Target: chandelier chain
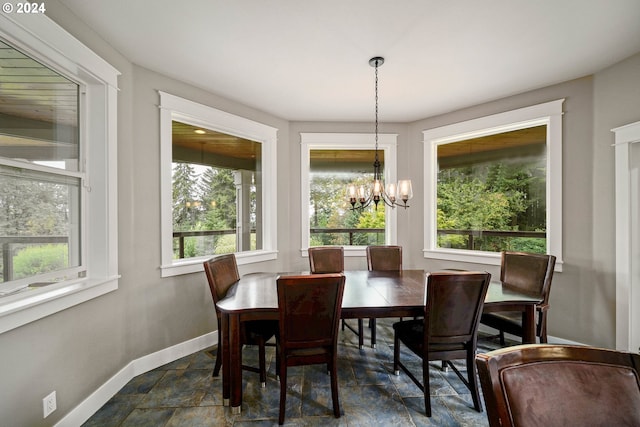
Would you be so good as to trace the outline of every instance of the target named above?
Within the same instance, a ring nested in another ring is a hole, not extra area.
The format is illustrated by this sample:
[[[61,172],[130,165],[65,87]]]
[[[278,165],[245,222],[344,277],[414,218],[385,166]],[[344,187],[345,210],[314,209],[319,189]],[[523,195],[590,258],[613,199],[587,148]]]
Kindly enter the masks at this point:
[[[375,143],[376,157],[377,159],[378,141],[378,63],[376,60],[375,71]]]

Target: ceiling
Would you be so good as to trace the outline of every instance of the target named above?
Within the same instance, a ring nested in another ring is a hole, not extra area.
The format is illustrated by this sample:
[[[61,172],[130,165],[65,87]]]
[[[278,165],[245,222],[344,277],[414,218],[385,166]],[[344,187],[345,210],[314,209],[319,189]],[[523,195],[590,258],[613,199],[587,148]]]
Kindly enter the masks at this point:
[[[386,62],[379,70],[379,116],[381,122],[409,122],[592,74],[640,51],[640,0],[461,0],[453,1],[431,0],[333,0],[311,1],[289,0],[137,0],[60,0],[76,15],[119,52],[138,65],[202,88],[208,91],[288,120],[299,121],[372,121],[374,114],[374,71],[369,64],[370,57],[383,56]]]

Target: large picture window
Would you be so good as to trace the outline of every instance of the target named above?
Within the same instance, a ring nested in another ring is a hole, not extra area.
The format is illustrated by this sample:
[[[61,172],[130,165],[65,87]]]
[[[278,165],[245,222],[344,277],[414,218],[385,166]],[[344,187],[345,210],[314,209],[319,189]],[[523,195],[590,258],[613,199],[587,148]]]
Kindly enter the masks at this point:
[[[428,191],[426,211],[429,222],[425,224],[426,257],[496,262],[500,251],[505,250],[555,254],[560,259],[561,247],[560,221],[561,217],[561,170],[561,101],[550,103],[436,129],[425,131],[425,164],[429,172],[425,174],[425,187]]]
[[[366,245],[382,245],[395,243],[395,211],[380,203],[377,208],[373,204],[362,210],[351,210],[346,197],[346,189],[349,184],[371,185],[373,178],[373,135],[366,134],[316,133],[302,133],[302,200],[308,202],[307,209],[303,209],[303,252],[309,247],[331,245],[344,246],[346,256],[363,255]],[[379,156],[386,182],[395,182],[396,134],[391,134],[379,135]]]
[[[176,121],[172,121],[172,177],[174,260],[218,254],[262,250],[262,220],[259,207],[262,203],[261,172],[262,144],[257,142]]]
[[[275,181],[276,161],[275,153],[276,129],[259,123],[165,93],[160,91],[161,102],[162,222],[162,275],[167,276],[200,271],[204,260],[216,254],[236,253],[239,264],[276,258],[276,185]]]
[[[0,333],[118,289],[117,242],[117,165],[116,161],[117,71],[44,15],[2,15],[0,20],[0,242],[2,249],[0,287]]]

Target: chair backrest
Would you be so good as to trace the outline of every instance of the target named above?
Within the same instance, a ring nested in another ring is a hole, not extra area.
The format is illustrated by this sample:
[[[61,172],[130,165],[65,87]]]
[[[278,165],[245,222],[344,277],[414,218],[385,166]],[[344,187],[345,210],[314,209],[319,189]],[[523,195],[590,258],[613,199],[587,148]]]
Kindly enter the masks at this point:
[[[240,279],[236,259],[234,254],[226,254],[214,257],[204,262],[204,269],[209,285],[214,305],[220,300],[225,297],[230,287]],[[216,313],[218,311],[216,306]]]
[[[402,271],[402,246],[387,245],[385,246],[367,246],[366,250],[367,258],[368,270],[373,271]]]
[[[565,345],[521,345],[476,355],[478,371],[485,399],[490,426],[567,426],[640,425],[640,355],[636,354],[592,347]]]
[[[340,273],[344,271],[344,251],[343,247],[335,246],[324,246],[322,247],[310,247],[308,250],[311,273],[317,274],[330,273]]]
[[[280,331],[279,341],[285,350],[293,348],[312,348],[332,346],[337,346],[337,336],[346,276],[339,274],[321,274],[286,276],[280,276],[277,280],[277,289],[280,319],[279,325]]]
[[[501,272],[500,280],[508,287],[543,297],[543,304],[547,304],[556,260],[556,256],[550,255],[518,252],[502,251]]]
[[[474,342],[477,338],[477,331],[484,304],[484,300],[489,286],[491,276],[488,272],[456,271],[430,273],[427,278],[427,292],[425,308],[425,344],[438,343],[457,343]]]

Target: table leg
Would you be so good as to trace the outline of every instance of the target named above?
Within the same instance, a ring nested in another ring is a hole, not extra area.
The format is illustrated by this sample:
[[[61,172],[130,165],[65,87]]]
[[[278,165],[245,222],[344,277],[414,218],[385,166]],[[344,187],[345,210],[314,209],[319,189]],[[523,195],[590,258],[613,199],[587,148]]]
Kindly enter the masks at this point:
[[[219,331],[222,335],[222,339],[221,343],[222,347],[222,368],[223,376],[222,380],[223,396],[223,406],[229,406],[230,401],[230,373],[229,334],[229,322],[228,315],[222,312],[221,319],[221,324],[219,327]]]
[[[522,314],[522,321],[523,331],[522,344],[536,344],[536,320],[535,322],[536,305],[528,304]]]
[[[230,314],[228,327],[229,333],[229,377],[230,399],[230,405],[232,410],[232,414],[237,414],[241,413],[242,395],[242,374],[241,370],[242,360],[242,354],[240,335],[240,320],[238,314]]]

